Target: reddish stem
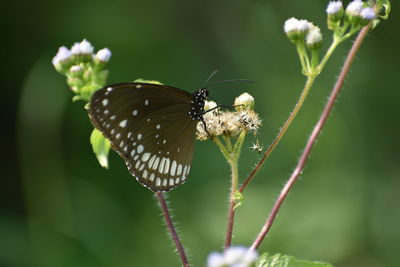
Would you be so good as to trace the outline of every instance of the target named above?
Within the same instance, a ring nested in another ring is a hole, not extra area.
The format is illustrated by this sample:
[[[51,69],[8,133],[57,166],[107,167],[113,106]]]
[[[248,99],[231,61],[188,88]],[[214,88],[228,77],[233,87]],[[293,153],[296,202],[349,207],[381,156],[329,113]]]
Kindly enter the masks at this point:
[[[169,211],[168,206],[165,200],[162,192],[155,192],[155,194],[160,203],[160,207],[163,213],[165,220],[167,228],[175,244],[177,250],[181,259],[182,265],[184,267],[190,267],[188,260],[181,242],[173,224]]]
[[[262,229],[250,248],[254,250],[257,249],[265,237],[271,227],[280,208],[288,193],[302,172],[317,138],[318,137],[328,118],[347,75],[354,58],[367,34],[370,26],[366,26],[361,30],[352,46],[346,59],[337,81],[331,93],[319,120],[315,126],[296,167],[284,187],[276,201]]]

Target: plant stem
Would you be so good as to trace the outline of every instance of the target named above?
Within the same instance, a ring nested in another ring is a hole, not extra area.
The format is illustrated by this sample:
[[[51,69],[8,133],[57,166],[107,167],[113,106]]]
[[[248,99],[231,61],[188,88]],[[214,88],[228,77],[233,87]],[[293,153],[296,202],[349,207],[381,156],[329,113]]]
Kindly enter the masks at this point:
[[[182,244],[176,231],[171,218],[168,207],[162,192],[155,192],[155,194],[160,204],[160,207],[163,213],[165,220],[167,228],[174,242],[179,255],[181,259],[182,265],[184,267],[190,267],[189,263]]]
[[[234,208],[236,204],[235,194],[237,190],[238,186],[238,159],[236,155],[232,154],[229,163],[231,167],[231,188],[229,204],[228,216],[228,220],[226,234],[225,244],[225,248],[227,248],[231,246],[232,237],[234,221],[235,213]]]
[[[273,141],[267,149],[262,157],[250,174],[246,179],[240,188],[240,192],[243,192],[246,187],[249,183],[254,177],[257,173],[263,164],[278,144],[281,139],[284,135],[301,108],[316,77],[317,76],[309,76],[303,90],[296,104],[288,118],[285,122],[283,126],[281,127],[279,132]]]
[[[322,113],[320,118],[316,124],[295,169],[281,192],[272,209],[267,219],[265,224],[257,237],[253,243],[250,249],[257,249],[265,237],[271,227],[278,212],[282,204],[288,193],[302,172],[317,138],[318,137],[328,118],[347,75],[354,58],[367,34],[371,24],[365,27],[361,30],[352,46],[350,51],[346,59],[337,81],[331,93]]]

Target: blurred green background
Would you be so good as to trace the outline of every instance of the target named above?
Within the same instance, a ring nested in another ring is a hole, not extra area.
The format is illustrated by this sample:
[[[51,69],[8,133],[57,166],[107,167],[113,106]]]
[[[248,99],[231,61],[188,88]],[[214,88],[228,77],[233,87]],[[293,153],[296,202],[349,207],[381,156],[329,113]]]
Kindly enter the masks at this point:
[[[325,35],[324,50],[330,42],[330,35],[325,26],[325,8],[328,1],[238,1],[186,1],[182,0],[164,1],[125,0],[105,1],[59,1],[41,0],[37,1],[8,1],[3,3],[2,80],[3,147],[0,226],[0,266],[76,267],[179,266],[179,260],[168,237],[153,195],[131,177],[123,161],[114,153],[110,154],[111,166],[109,171],[99,168],[88,141],[92,129],[82,103],[73,103],[64,78],[54,70],[51,61],[59,46],[72,44],[86,38],[98,49],[108,46],[114,53],[109,65],[111,83],[130,81],[139,78],[159,80],[167,84],[192,91],[198,88],[213,70],[220,70],[215,80],[242,78],[254,80],[255,84],[221,84],[210,87],[212,96],[228,106],[238,94],[247,91],[256,98],[256,108],[263,120],[263,126],[258,137],[265,145],[269,144],[294,104],[304,83],[295,49],[283,33],[283,21],[292,16],[307,19],[320,26]],[[361,266],[366,267],[399,266],[400,230],[399,83],[399,1],[394,1],[390,21],[385,21],[369,35],[358,55],[335,108],[302,176],[287,199],[271,231],[260,248],[260,252],[283,253],[310,260],[328,261],[339,267]],[[229,169],[215,145],[208,141],[197,142],[190,180],[168,195],[193,266],[203,266],[209,252],[221,249],[225,232]],[[339,48],[316,83],[302,110],[280,145],[246,192],[244,202],[238,211],[233,243],[249,246],[258,232],[283,184],[292,170],[319,115],[350,45],[350,40]],[[259,157],[248,148],[255,139],[249,136],[240,161],[240,175],[243,180]]]

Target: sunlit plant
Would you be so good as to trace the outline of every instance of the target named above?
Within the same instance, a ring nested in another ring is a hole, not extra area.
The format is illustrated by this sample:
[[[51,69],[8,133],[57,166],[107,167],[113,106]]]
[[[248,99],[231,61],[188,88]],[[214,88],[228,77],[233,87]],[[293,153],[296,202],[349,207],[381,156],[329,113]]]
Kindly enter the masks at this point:
[[[238,163],[246,135],[250,133],[254,140],[252,149],[259,153],[264,150],[255,136],[263,121],[255,111],[255,100],[249,93],[244,93],[236,98],[231,108],[222,107],[215,102],[205,100],[207,93],[202,89],[193,94],[192,107],[199,103],[203,105],[198,113],[187,115],[197,121],[195,137],[199,140],[214,142],[231,168],[231,185],[229,198],[228,219],[223,253],[212,252],[207,259],[207,266],[212,267],[230,266],[235,267],[257,266],[261,267],[274,266],[332,266],[325,263],[298,260],[291,256],[262,254],[256,251],[267,234],[286,196],[302,172],[315,141],[326,122],[354,58],[367,33],[376,27],[382,18],[386,19],[390,11],[390,2],[386,0],[364,2],[360,0],[354,0],[344,7],[341,1],[330,1],[326,9],[328,29],[332,31],[332,40],[326,52],[322,54],[321,50],[324,39],[319,27],[304,19],[290,18],[284,23],[284,31],[290,41],[296,46],[302,73],[307,77],[307,81],[295,106],[273,141],[265,150],[249,176],[239,185]],[[297,165],[283,188],[263,226],[252,244],[247,246],[232,246],[232,237],[235,215],[245,196],[244,191],[279,143],[303,105],[312,86],[339,45],[357,33],[359,33],[348,55],[323,111],[311,134]],[[66,76],[68,85],[74,94],[73,100],[81,100],[86,102],[85,108],[89,110],[92,121],[98,129],[94,129],[90,139],[95,154],[101,166],[108,167],[108,156],[110,145],[127,160],[124,151],[132,156],[143,153],[144,147],[138,144],[132,152],[124,141],[116,143],[120,133],[107,130],[111,126],[106,119],[112,118],[113,114],[103,118],[98,113],[107,115],[114,110],[109,110],[109,98],[97,98],[92,95],[102,88],[106,96],[115,90],[114,86],[105,86],[109,71],[105,68],[111,57],[111,51],[105,48],[95,52],[89,41],[83,40],[70,48],[60,47],[52,62],[56,70]],[[176,231],[162,191],[169,191],[168,185],[175,185],[175,180],[171,179],[163,181],[155,178],[154,187],[150,186],[159,201],[167,226],[179,254],[183,266],[190,266],[183,246]],[[140,157],[151,168],[167,175],[182,171],[172,159],[159,158],[145,153],[136,158],[136,169],[145,168],[141,166]],[[169,88],[156,81],[136,80],[131,86],[139,90],[143,85],[154,84],[154,88]],[[121,119],[118,123],[120,128],[125,128],[129,122]],[[189,173],[190,168],[188,164],[183,172],[183,177]],[[136,116],[138,111],[133,108],[132,115]],[[142,134],[138,133],[137,139],[142,140]],[[149,105],[148,99],[144,99],[144,105]],[[134,133],[128,132],[128,139]],[[162,126],[155,124],[156,130]],[[128,160],[128,168],[133,168]],[[181,184],[181,180],[177,179],[177,185]],[[202,96],[200,102],[195,102]],[[143,180],[137,179],[143,184]]]

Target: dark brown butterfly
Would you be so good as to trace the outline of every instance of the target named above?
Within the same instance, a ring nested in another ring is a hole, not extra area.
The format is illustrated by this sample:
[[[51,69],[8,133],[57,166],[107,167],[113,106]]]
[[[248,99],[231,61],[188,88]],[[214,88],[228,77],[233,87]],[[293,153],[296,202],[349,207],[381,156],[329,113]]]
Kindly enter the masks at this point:
[[[154,191],[168,191],[180,185],[186,181],[189,174],[193,155],[194,144],[197,122],[203,120],[205,101],[208,95],[208,90],[203,87],[192,94],[180,89],[165,85],[142,83],[122,83],[107,86],[95,92],[90,101],[89,115],[93,125],[102,132],[104,136],[110,140],[113,149],[124,159],[131,174],[143,185]]]

